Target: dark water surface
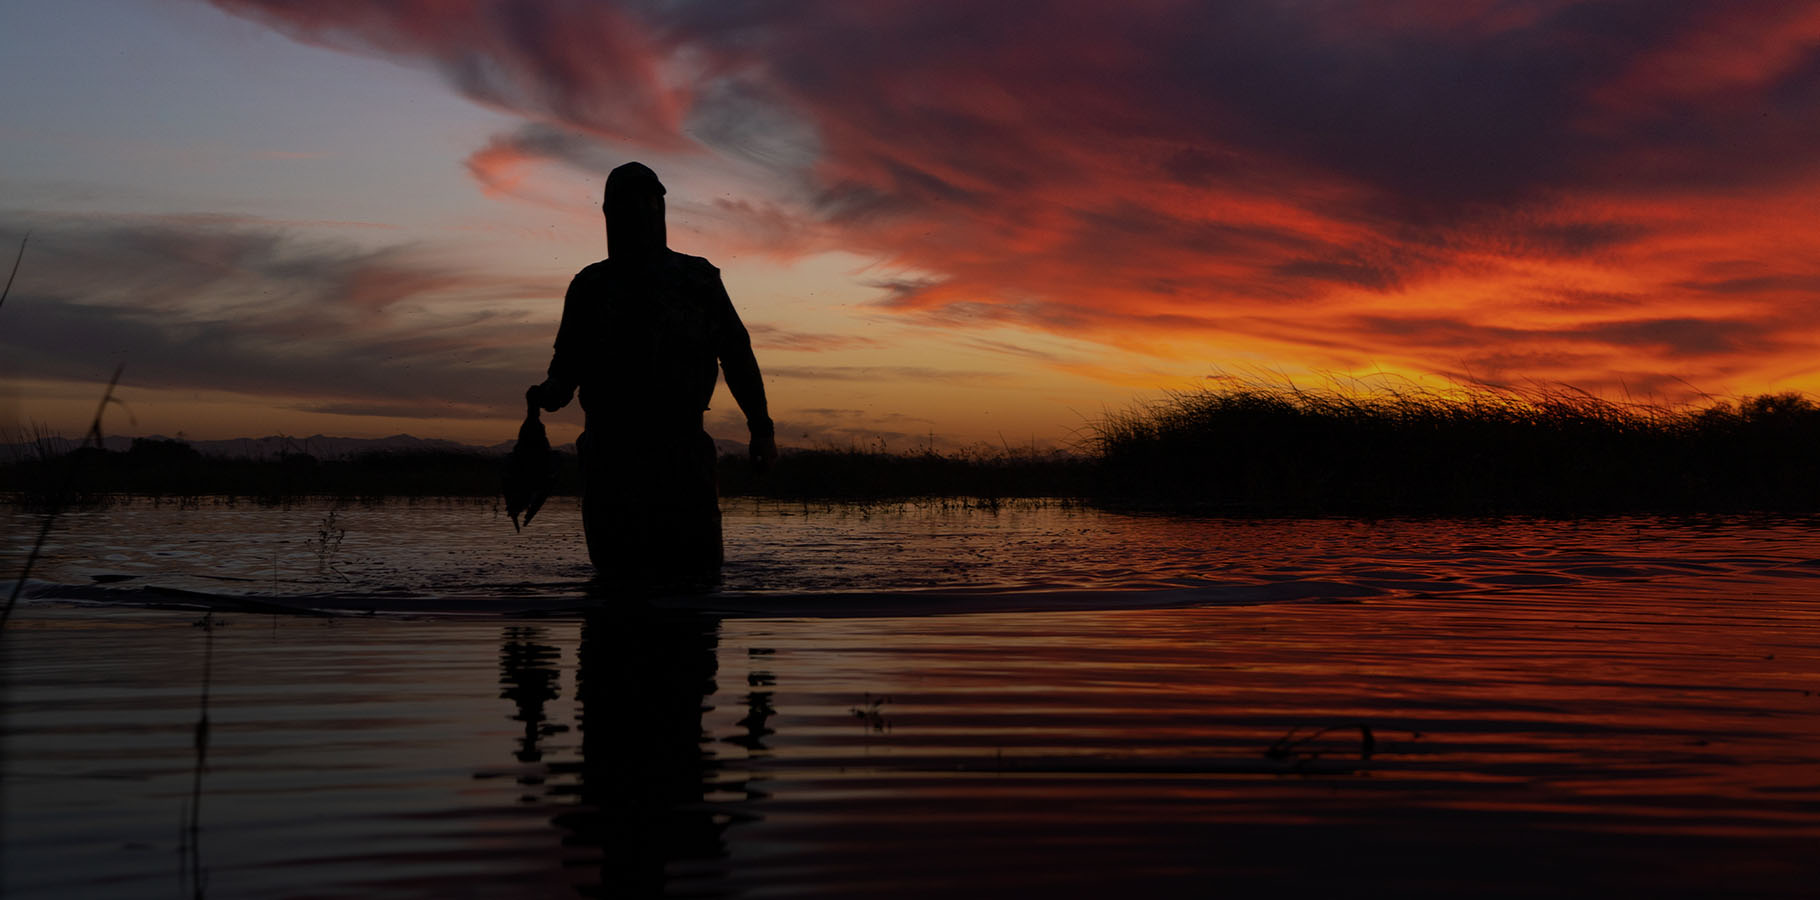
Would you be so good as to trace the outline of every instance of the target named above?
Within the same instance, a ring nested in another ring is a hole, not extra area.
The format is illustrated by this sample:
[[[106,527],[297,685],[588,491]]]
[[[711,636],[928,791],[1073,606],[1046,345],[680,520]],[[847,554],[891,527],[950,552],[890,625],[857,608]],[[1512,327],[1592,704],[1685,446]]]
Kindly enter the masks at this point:
[[[71,517],[4,636],[4,896],[1029,896],[1815,896],[1820,879],[1820,526],[1792,520],[1214,521],[1119,515],[1064,507],[820,509],[728,504],[728,582],[722,595],[644,605],[589,596],[573,507],[555,509],[520,536],[489,506],[430,504],[337,509],[340,547],[314,545],[329,507],[180,509],[141,503]],[[7,510],[6,565],[16,567],[33,519]]]

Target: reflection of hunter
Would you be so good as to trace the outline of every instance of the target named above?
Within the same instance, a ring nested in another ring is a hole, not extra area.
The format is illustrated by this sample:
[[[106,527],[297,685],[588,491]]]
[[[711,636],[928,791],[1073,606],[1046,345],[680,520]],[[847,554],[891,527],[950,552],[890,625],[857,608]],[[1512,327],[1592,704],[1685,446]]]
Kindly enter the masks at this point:
[[[727,802],[709,803],[710,793],[740,789],[725,776],[725,763],[712,751],[703,719],[718,692],[719,624],[716,619],[649,611],[633,604],[588,611],[582,623],[577,657],[576,697],[580,705],[580,758],[572,804],[565,804],[552,822],[565,831],[564,846],[599,850],[578,855],[599,860],[599,883],[577,885],[578,894],[598,897],[725,896],[726,829],[756,816],[748,809]]]
[[[543,759],[542,739],[568,730],[568,726],[551,722],[545,714],[546,703],[560,697],[560,647],[538,642],[545,637],[543,628],[513,625],[504,629],[500,653],[500,697],[514,701],[515,713],[510,719],[523,723],[524,729],[515,758],[522,763],[536,763]],[[518,777],[521,784],[542,784],[543,776],[527,770]]]
[[[629,162],[608,175],[604,202],[609,258],[582,269],[569,286],[548,379],[527,395],[546,411],[563,408],[579,388],[586,425],[578,444],[583,468],[583,516],[589,554],[599,574],[613,578],[707,580],[717,577],[722,558],[714,444],[702,428],[702,414],[713,394],[719,369],[748,422],[752,461],[762,469],[775,459],[774,430],[749,337],[726,292],[717,269],[706,260],[670,251],[666,244],[664,188],[652,169]]]

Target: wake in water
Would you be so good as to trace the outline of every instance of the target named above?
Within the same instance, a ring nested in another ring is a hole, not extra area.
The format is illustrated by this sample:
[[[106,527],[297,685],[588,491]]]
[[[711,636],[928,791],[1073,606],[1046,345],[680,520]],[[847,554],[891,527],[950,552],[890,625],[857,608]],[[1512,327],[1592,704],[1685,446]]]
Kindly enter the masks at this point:
[[[636,603],[741,616],[892,616],[1015,611],[1143,609],[1440,595],[1475,597],[1536,588],[1609,595],[1668,590],[1725,595],[1741,583],[1820,579],[1820,531],[1804,520],[1614,518],[1581,522],[1537,520],[1229,520],[1123,515],[1073,507],[1037,505],[986,510],[937,505],[811,509],[783,504],[728,504],[725,514],[729,558],[718,590],[707,593],[645,589],[593,578],[572,500],[545,509],[536,536],[511,533],[498,508],[461,502],[353,507],[178,507],[133,504],[69,515],[26,599],[302,615],[571,615],[606,604]]]
[[[1313,579],[1255,584],[1204,585],[1191,587],[1132,585],[1120,590],[967,588],[820,592],[780,591],[667,593],[660,591],[630,591],[604,583],[577,584],[573,597],[550,596],[549,586],[505,585],[494,590],[435,594],[349,591],[272,597],[226,592],[208,592],[156,586],[29,584],[23,595],[31,599],[278,615],[427,615],[580,616],[604,606],[641,606],[663,610],[700,612],[729,617],[893,617],[971,613],[1154,609],[1317,600],[1348,601],[1387,595],[1386,589]]]

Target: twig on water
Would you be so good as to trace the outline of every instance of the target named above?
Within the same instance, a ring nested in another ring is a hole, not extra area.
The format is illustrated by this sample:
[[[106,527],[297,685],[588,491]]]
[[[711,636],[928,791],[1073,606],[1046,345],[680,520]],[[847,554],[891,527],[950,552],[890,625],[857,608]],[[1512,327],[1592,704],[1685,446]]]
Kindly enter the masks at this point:
[[[0,629],[4,629],[18,598],[47,540],[54,523],[74,486],[78,460],[68,460],[65,468],[64,479],[46,514],[37,538],[13,587],[3,611],[0,611]],[[109,404],[119,402],[112,396],[125,367],[123,363],[117,367],[104,392],[84,441],[84,446],[102,447],[101,425],[103,416]]]
[[[875,697],[867,692],[861,705],[850,708],[851,714],[869,726],[873,732],[884,732],[890,730],[891,725],[890,720],[882,714],[881,708],[884,704],[892,702],[889,696],[881,696]]]
[[[1320,751],[1304,750],[1303,746],[1337,729],[1349,727],[1358,727],[1360,734],[1359,756],[1361,760],[1369,760],[1376,750],[1376,742],[1373,730],[1368,724],[1360,723],[1355,726],[1328,726],[1298,738],[1300,726],[1294,727],[1265,750],[1263,755],[1269,759],[1305,761],[1317,758],[1321,755]]]

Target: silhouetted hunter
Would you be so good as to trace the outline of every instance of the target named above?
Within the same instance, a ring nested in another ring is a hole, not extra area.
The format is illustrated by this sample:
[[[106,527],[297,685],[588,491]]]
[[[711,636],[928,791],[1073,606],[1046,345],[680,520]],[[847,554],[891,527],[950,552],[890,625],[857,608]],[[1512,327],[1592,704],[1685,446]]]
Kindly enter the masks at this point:
[[[547,380],[526,394],[531,403],[553,412],[565,406],[579,388],[586,429],[578,442],[583,472],[583,518],[590,558],[602,577],[695,580],[717,576],[723,558],[713,442],[701,426],[720,371],[747,420],[752,461],[762,469],[776,459],[774,429],[751,342],[713,264],[669,249],[666,242],[664,188],[652,170],[637,162],[613,169],[606,182],[604,202],[609,258],[584,268],[569,285]]]

